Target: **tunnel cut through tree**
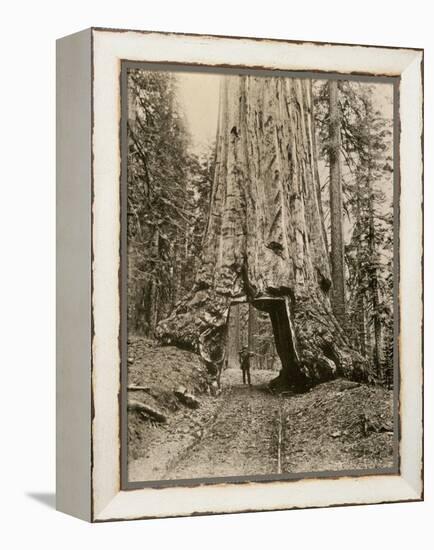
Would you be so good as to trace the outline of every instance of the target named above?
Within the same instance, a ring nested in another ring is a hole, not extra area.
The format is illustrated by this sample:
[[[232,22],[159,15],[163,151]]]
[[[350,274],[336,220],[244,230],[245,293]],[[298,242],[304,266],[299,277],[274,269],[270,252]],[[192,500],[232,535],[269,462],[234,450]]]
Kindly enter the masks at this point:
[[[367,365],[357,352],[350,348],[345,335],[333,313],[330,300],[331,275],[319,200],[317,168],[312,111],[311,81],[307,79],[247,76],[230,76],[222,79],[215,169],[209,216],[204,236],[201,260],[193,288],[187,296],[179,302],[170,316],[158,324],[157,335],[162,343],[176,345],[198,352],[212,373],[216,375],[224,363],[229,311],[232,303],[247,301],[270,314],[277,351],[283,367],[277,380],[285,385],[303,387],[338,376],[360,379],[367,377]]]

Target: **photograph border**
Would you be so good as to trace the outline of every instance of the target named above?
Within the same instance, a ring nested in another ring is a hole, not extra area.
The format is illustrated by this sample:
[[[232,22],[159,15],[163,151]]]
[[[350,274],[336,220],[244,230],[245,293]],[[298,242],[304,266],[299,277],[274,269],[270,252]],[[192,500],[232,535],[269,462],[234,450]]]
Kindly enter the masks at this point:
[[[203,484],[236,483],[283,481],[296,481],[302,479],[353,477],[371,475],[397,475],[400,470],[399,450],[400,430],[399,391],[399,351],[398,344],[400,315],[399,302],[399,210],[400,182],[399,147],[399,93],[400,77],[377,75],[373,76],[361,75],[346,75],[330,72],[270,70],[241,66],[237,67],[180,64],[137,61],[122,59],[120,74],[120,97],[121,105],[120,136],[121,163],[120,178],[120,229],[121,233],[120,302],[120,330],[119,334],[121,367],[120,372],[120,398],[119,405],[121,452],[121,490],[131,490],[148,487],[154,488],[184,486],[191,487]],[[251,75],[261,77],[298,78],[363,82],[375,84],[387,84],[393,86],[393,138],[392,142],[393,158],[393,231],[394,235],[393,254],[393,302],[394,324],[393,391],[393,466],[386,468],[374,468],[310,471],[295,473],[220,476],[180,479],[172,479],[128,481],[128,414],[127,410],[128,362],[128,333],[127,318],[128,302],[127,214],[128,194],[127,172],[128,138],[127,132],[128,110],[127,79],[129,69],[136,69],[174,73],[186,72],[200,74],[241,75]]]

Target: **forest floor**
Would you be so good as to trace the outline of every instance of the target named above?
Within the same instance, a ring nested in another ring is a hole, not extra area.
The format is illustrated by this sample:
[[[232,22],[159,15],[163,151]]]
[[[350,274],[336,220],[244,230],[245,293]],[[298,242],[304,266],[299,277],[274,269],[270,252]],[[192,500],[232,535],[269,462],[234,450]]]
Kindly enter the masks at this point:
[[[304,394],[286,393],[275,395],[268,388],[268,382],[277,375],[276,371],[252,370],[252,386],[243,385],[240,369],[229,368],[222,375],[222,392],[216,396],[210,392],[205,374],[197,356],[173,347],[162,347],[144,338],[134,337],[129,340],[129,383],[128,399],[141,402],[165,415],[166,423],[158,422],[134,410],[128,413],[128,469],[130,481],[140,481],[259,475],[290,473],[393,468],[393,393],[381,387],[354,383],[341,379],[321,384]],[[182,404],[173,392],[181,385],[200,400],[200,407],[191,409]]]

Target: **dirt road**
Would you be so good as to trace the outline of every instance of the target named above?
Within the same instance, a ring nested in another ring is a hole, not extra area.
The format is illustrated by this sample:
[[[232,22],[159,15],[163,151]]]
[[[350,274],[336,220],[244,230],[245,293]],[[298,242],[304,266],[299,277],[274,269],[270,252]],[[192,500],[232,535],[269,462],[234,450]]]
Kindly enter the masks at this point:
[[[268,391],[267,382],[277,374],[272,371],[255,371],[253,375],[253,386],[248,386],[241,383],[241,371],[237,369],[227,369],[222,377],[223,393],[217,397],[203,396],[201,408],[196,410],[185,409],[171,416],[166,426],[155,426],[146,436],[147,451],[143,456],[131,461],[129,465],[129,480],[178,479],[277,473],[277,431],[276,420],[279,414],[279,398]]]
[[[223,401],[216,416],[215,420],[200,440],[183,456],[172,464],[169,476],[174,479],[184,479],[202,477],[212,477],[267,474],[278,473],[278,455],[277,442],[278,438],[279,398],[271,394],[266,384],[276,373],[268,371],[254,371],[254,385],[248,386],[240,384],[241,373],[238,369],[226,371],[224,381],[226,388]]]
[[[182,407],[170,414],[166,425],[144,423],[139,456],[132,457],[129,462],[129,481],[138,481],[260,475],[284,473],[350,470],[393,467],[393,420],[392,393],[383,388],[356,384],[342,379],[322,384],[305,394],[273,395],[268,388],[268,383],[277,373],[273,371],[252,371],[252,387],[242,385],[240,369],[227,369],[222,379],[224,389],[221,395],[214,397],[207,395],[201,396],[201,405],[196,411]]]

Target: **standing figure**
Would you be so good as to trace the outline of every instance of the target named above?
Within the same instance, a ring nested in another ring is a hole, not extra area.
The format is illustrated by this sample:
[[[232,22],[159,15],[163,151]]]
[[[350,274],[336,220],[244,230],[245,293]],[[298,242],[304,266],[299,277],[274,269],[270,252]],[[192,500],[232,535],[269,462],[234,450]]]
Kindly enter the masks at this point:
[[[253,353],[248,351],[248,347],[244,346],[239,353],[240,366],[242,371],[243,380],[243,384],[246,384],[246,381],[251,386],[250,365],[250,358]]]

